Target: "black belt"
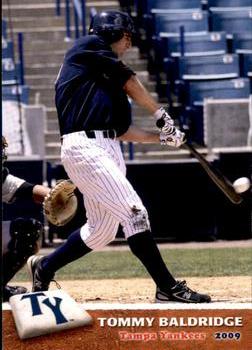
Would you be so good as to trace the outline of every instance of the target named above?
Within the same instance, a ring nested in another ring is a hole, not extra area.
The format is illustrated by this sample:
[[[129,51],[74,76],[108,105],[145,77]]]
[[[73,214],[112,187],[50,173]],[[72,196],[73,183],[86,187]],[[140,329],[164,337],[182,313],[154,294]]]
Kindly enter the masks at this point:
[[[113,129],[109,130],[95,130],[98,131],[102,132],[104,138],[109,138],[113,139],[116,138],[116,131]],[[91,130],[87,131],[84,131],[87,137],[90,138],[96,138],[95,131]]]
[[[116,131],[113,129],[109,129],[111,130],[95,130],[101,132],[102,132],[102,134],[104,138],[108,138],[115,139],[116,137]],[[83,131],[88,138],[96,138],[95,131],[93,130],[89,130],[87,131]],[[60,139],[61,139],[61,144],[63,140],[63,135]]]

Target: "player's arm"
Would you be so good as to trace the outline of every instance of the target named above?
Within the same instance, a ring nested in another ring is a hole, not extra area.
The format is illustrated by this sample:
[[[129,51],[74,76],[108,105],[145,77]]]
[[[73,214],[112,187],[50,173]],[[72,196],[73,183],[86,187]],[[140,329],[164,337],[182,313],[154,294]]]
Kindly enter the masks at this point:
[[[138,105],[144,108],[153,115],[159,108],[160,107],[154,99],[146,89],[137,77],[136,75],[131,75],[131,76],[126,82],[124,86],[124,89],[128,96],[134,100]]]
[[[38,204],[42,204],[46,196],[50,191],[50,189],[44,186],[36,184],[33,184],[25,181],[17,190],[15,194],[15,199],[21,199],[32,200],[36,203]]]
[[[156,124],[158,127],[160,132],[159,136],[159,140],[161,144],[165,144],[174,147],[180,147],[185,141],[185,134],[175,127],[173,119],[172,119],[164,108],[159,106],[158,104],[145,88],[139,80],[135,75],[131,75],[125,83],[123,87],[125,91],[132,100],[152,114],[156,120]],[[145,142],[144,140],[140,142]]]
[[[33,200],[35,203],[42,204],[46,195],[49,193],[50,189],[44,186],[30,183],[18,177],[8,174],[3,184],[2,189],[2,200],[7,203],[11,203],[16,200],[22,199]]]
[[[127,131],[127,132],[118,138],[121,141],[130,142],[149,143],[160,143],[160,136],[158,132],[152,132],[146,131],[137,127],[131,125]]]
[[[35,185],[33,188],[32,194],[32,198],[35,203],[42,204],[45,198],[49,193],[50,192],[50,188],[40,185]]]

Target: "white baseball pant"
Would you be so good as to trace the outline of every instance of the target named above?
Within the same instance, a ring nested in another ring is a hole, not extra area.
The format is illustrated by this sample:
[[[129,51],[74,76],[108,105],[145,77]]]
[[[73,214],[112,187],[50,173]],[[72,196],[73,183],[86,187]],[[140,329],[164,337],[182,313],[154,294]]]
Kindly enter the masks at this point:
[[[87,246],[93,250],[105,246],[115,238],[119,224],[121,224],[126,238],[140,232],[150,230],[150,225],[147,211],[138,195],[129,182],[126,177],[126,167],[121,150],[119,141],[115,139],[104,138],[102,131],[95,131],[95,138],[88,138],[84,131],[63,135],[61,154],[62,163],[69,177],[83,194],[87,218],[87,222],[81,229],[81,237]]]

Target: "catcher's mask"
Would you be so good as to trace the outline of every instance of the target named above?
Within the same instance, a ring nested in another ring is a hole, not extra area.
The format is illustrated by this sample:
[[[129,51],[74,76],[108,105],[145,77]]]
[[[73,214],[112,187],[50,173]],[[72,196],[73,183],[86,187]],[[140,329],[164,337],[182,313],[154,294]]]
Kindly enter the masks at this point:
[[[6,139],[3,135],[2,138],[2,165],[7,159],[7,150],[8,144]]]
[[[120,40],[125,32],[133,36],[135,33],[134,24],[130,16],[126,13],[118,11],[103,11],[103,12],[96,14],[93,18],[91,22],[89,30],[89,34],[95,34],[102,37],[109,45],[115,42]]]

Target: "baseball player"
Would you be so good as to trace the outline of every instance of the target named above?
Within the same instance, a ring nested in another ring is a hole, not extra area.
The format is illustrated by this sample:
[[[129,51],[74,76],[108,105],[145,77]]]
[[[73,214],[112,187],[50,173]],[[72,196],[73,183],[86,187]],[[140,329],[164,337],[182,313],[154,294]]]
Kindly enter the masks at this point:
[[[10,221],[4,221],[2,226],[3,230],[2,235],[2,259],[3,267],[2,271],[3,293],[2,297],[3,301],[8,301],[10,297],[14,295],[26,293],[27,289],[21,286],[11,286],[7,284],[26,262],[29,256],[30,256],[37,252],[39,247],[38,242],[42,233],[42,226],[40,222],[34,219],[17,218],[17,219]],[[4,166],[4,163],[7,158],[6,149],[8,145],[5,138],[2,136],[2,201],[6,203],[13,203],[15,200],[30,199],[39,204],[43,202],[44,198],[49,192],[49,188],[40,185],[36,185],[26,182],[25,180],[9,174],[8,168]]]
[[[58,269],[92,251],[107,245],[115,238],[119,224],[121,224],[130,249],[146,268],[156,285],[156,302],[177,301],[191,303],[209,302],[211,297],[191,290],[184,281],[176,281],[168,270],[162,258],[152,235],[147,211],[138,195],[126,178],[126,169],[119,141],[162,143],[174,147],[179,147],[185,142],[184,133],[176,128],[172,119],[165,110],[158,105],[140,82],[133,71],[120,60],[124,53],[130,48],[134,27],[131,19],[127,14],[117,11],[106,11],[96,15],[91,24],[89,35],[79,38],[66,54],[56,82],[56,105],[62,138],[61,159],[68,176],[84,195],[84,202],[87,214],[87,223],[71,234],[65,243],[48,256],[34,256],[29,258],[28,265],[33,281],[33,291],[48,290],[50,282]],[[147,132],[131,125],[131,111],[128,96],[147,111],[153,114],[158,126],[157,132]]]

